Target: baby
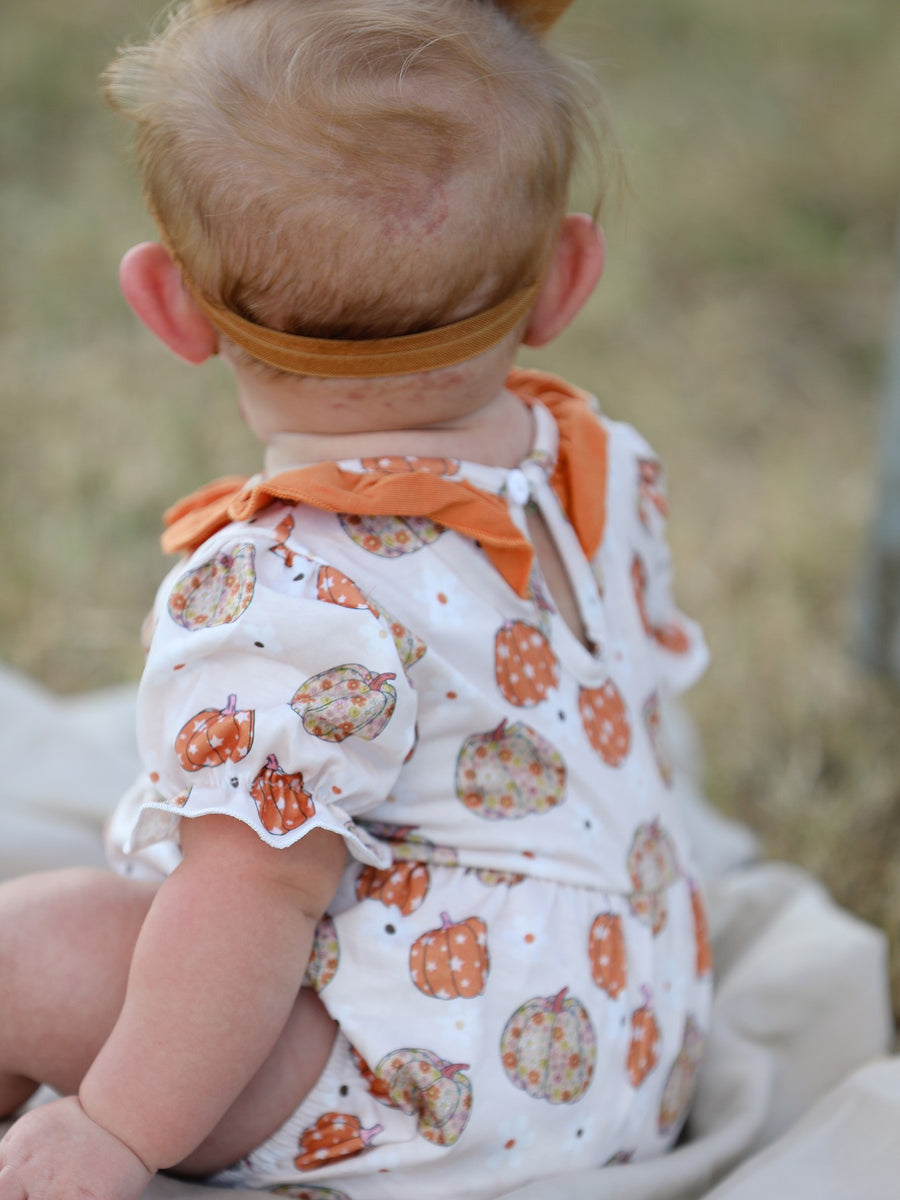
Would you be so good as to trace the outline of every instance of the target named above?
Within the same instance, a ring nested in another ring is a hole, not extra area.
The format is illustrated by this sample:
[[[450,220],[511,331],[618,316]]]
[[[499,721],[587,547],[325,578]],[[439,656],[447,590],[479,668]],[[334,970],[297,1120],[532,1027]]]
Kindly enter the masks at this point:
[[[110,99],[136,123],[138,164],[163,241],[135,246],[121,264],[122,289],[137,315],[175,353],[196,364],[219,352],[234,376],[242,415],[266,449],[260,475],[212,484],[169,511],[166,547],[184,555],[159,591],[139,700],[139,738],[145,773],[117,816],[119,874],[75,871],[15,881],[0,888],[0,1112],[13,1112],[42,1081],[63,1097],[26,1113],[0,1143],[0,1200],[137,1197],[160,1168],[216,1183],[333,1200],[437,1197],[485,1200],[554,1171],[659,1155],[672,1145],[685,1119],[708,1020],[711,979],[705,923],[665,739],[665,699],[694,681],[706,662],[700,633],[671,603],[661,467],[633,430],[597,416],[585,393],[549,375],[512,369],[518,346],[549,343],[578,313],[603,271],[603,240],[591,217],[565,214],[569,179],[586,124],[582,77],[540,41],[541,5],[528,5],[527,22],[478,0],[197,0],[180,7],[153,41],[125,52],[107,73]],[[161,883],[145,865],[151,856],[172,866]]]

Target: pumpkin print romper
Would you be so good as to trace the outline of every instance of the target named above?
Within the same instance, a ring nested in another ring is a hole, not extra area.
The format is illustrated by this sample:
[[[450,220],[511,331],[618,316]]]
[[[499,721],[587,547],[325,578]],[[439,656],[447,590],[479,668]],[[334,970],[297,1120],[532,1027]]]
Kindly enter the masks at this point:
[[[658,1156],[673,1144],[686,1117],[709,1017],[711,969],[703,906],[678,801],[680,779],[666,742],[666,699],[693,682],[707,661],[699,630],[672,606],[661,470],[651,449],[631,428],[595,415],[589,397],[550,375],[516,371],[507,382],[534,413],[534,450],[515,470],[450,460],[390,458],[341,462],[340,478],[484,502],[509,528],[526,555],[508,553],[504,538],[478,538],[444,506],[445,523],[404,506],[404,517],[360,511],[351,486],[345,512],[279,498],[285,480],[304,478],[304,469],[249,481],[240,495],[266,484],[248,516],[213,520],[213,531],[161,586],[139,702],[139,740],[146,777],[126,796],[117,818],[120,869],[139,872],[143,856],[166,851],[175,862],[179,821],[205,813],[232,814],[272,846],[288,846],[320,826],[344,837],[349,853],[344,879],[316,938],[306,978],[341,1027],[328,1065],[312,1092],[282,1130],[213,1182],[317,1200],[441,1197],[487,1200],[548,1172]],[[592,650],[585,648],[555,610],[527,540],[526,509],[538,508],[566,566]]]

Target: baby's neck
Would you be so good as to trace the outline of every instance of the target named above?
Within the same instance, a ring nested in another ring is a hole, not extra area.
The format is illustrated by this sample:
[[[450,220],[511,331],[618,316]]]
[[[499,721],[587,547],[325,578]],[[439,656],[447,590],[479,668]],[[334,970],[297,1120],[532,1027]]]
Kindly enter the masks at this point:
[[[506,389],[501,389],[491,401],[472,412],[446,420],[411,427],[331,432],[278,432],[267,440],[265,463],[267,473],[272,474],[300,464],[347,459],[391,456],[456,458],[496,466],[514,467],[532,449],[533,427],[530,412],[520,399]]]

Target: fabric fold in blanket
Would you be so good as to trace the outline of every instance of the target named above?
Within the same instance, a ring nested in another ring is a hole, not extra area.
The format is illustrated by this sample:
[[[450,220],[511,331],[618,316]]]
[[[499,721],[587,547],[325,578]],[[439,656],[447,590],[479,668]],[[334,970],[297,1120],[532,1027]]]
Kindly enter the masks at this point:
[[[657,1200],[893,1200],[900,1190],[900,1059],[885,1057],[893,1041],[884,935],[837,907],[820,884],[799,868],[759,860],[753,836],[709,807],[695,785],[688,783],[683,798],[706,882],[717,978],[713,1018],[692,1117],[683,1140],[671,1154],[656,1160],[568,1173],[561,1159],[553,1176],[510,1192],[508,1200]],[[57,866],[102,863],[102,825],[137,770],[133,734],[134,690],[122,688],[62,700],[17,673],[0,668],[0,740],[7,768],[0,784],[0,877]],[[159,1176],[149,1186],[145,1200],[209,1200],[221,1190]],[[681,719],[679,740],[682,758],[693,756],[691,726]],[[230,1197],[248,1197],[259,1193],[228,1191]]]

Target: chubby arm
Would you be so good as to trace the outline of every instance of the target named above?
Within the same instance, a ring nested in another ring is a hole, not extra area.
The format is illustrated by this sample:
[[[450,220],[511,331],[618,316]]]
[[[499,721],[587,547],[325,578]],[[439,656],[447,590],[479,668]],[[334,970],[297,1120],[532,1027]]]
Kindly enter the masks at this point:
[[[287,849],[273,849],[233,817],[206,816],[182,822],[183,862],[161,886],[142,927],[132,959],[125,1002],[116,1025],[85,1076],[79,1095],[37,1110],[24,1120],[13,1166],[0,1167],[0,1200],[4,1197],[3,1172],[11,1169],[29,1197],[73,1195],[81,1185],[101,1200],[140,1196],[150,1172],[179,1163],[207,1136],[259,1068],[285,1025],[303,978],[317,922],[334,894],[346,858],[343,838],[317,829]],[[68,1167],[80,1160],[91,1178],[71,1178]]]
[[[145,922],[134,953],[125,1004],[115,1028],[85,1078],[79,1096],[89,1117],[124,1142],[152,1169],[170,1166],[181,1160],[206,1136],[265,1059],[285,1024],[304,975],[317,922],[333,896],[344,862],[344,842],[335,834],[315,830],[286,850],[270,848],[242,823],[227,817],[210,816],[182,822],[183,862],[160,889]]]

